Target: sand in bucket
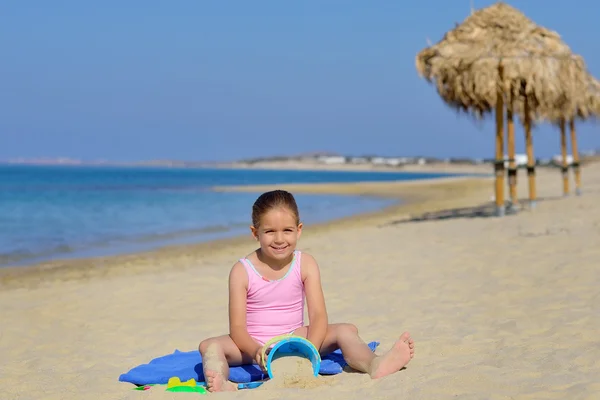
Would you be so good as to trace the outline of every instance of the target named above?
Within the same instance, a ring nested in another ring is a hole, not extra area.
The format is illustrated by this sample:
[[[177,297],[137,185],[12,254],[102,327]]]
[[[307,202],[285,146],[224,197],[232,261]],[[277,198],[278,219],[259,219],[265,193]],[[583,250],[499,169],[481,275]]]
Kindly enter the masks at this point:
[[[273,374],[273,378],[260,387],[263,388],[297,388],[308,389],[330,384],[332,381],[319,376],[315,377],[313,373],[313,367],[310,360],[304,357],[291,355],[278,358],[271,363],[271,369]]]

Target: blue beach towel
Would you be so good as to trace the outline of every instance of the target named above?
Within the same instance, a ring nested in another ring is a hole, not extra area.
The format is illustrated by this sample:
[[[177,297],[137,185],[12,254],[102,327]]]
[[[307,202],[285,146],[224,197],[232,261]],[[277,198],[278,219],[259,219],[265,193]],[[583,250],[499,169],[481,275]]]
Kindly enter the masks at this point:
[[[119,381],[132,383],[136,385],[157,384],[167,384],[170,377],[179,377],[182,382],[193,378],[200,383],[204,381],[202,362],[201,356],[197,350],[186,352],[175,350],[174,353],[153,359],[147,364],[142,364],[119,376]],[[252,364],[230,368],[230,381],[238,383],[245,383],[264,380],[269,377],[256,365]],[[333,375],[341,373],[347,364],[344,360],[341,351],[338,350],[322,358],[319,374],[324,375]],[[380,342],[372,342],[367,345],[374,351]]]

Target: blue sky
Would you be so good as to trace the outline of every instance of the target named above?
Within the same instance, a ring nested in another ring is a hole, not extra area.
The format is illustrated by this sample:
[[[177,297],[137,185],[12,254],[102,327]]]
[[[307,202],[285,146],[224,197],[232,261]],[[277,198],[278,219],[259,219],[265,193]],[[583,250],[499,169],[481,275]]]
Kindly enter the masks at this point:
[[[347,154],[412,155],[489,157],[493,155],[493,121],[477,124],[444,106],[433,87],[417,76],[414,60],[416,53],[427,45],[426,37],[435,42],[470,13],[470,0],[424,0],[420,2],[371,0],[233,1],[214,0],[146,1],[16,0],[3,3],[0,15],[0,159],[19,157],[69,157],[85,159],[134,160],[165,158],[187,160],[230,160],[254,156],[287,155],[311,151],[332,151]],[[524,0],[510,2],[539,24],[559,32],[574,51],[584,56],[591,73],[600,78],[600,53],[593,37],[597,36],[600,2],[581,0],[576,2]],[[545,123],[534,131],[535,155],[546,156],[559,152],[558,129]],[[579,123],[580,149],[600,148],[600,125]],[[521,126],[517,126],[517,151],[524,149]],[[494,2],[474,0],[476,9]]]

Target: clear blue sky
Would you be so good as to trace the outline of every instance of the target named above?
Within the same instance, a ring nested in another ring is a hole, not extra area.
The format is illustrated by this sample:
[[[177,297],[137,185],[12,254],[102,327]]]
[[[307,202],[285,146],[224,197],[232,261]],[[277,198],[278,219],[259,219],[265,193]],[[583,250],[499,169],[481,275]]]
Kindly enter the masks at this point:
[[[228,1],[218,0],[141,1],[16,0],[3,2],[0,13],[0,158],[61,156],[86,159],[133,160],[164,158],[188,160],[224,160],[322,150],[353,154],[456,156],[491,157],[494,145],[492,120],[480,125],[446,107],[438,97],[434,88],[418,77],[414,61],[416,53],[426,45],[426,37],[434,42],[469,14],[470,0],[425,0],[421,1],[375,0]],[[572,49],[585,57],[591,73],[600,78],[600,54],[597,41],[600,1],[523,0],[508,2],[542,25],[559,32]],[[558,129],[544,123],[533,132],[537,156],[546,156],[560,152]],[[581,149],[600,147],[600,125],[585,123],[578,128]],[[523,131],[517,127],[518,151],[523,149]],[[476,9],[494,2],[475,0]]]

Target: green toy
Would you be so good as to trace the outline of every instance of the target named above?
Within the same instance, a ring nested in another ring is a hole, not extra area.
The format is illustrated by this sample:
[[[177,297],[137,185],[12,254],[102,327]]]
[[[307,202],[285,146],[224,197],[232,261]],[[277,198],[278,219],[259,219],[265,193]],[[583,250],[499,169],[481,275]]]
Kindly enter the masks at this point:
[[[175,387],[167,388],[166,391],[175,392],[194,392],[202,394],[206,394],[207,390],[202,386],[192,386],[194,387],[188,386],[177,386]]]

